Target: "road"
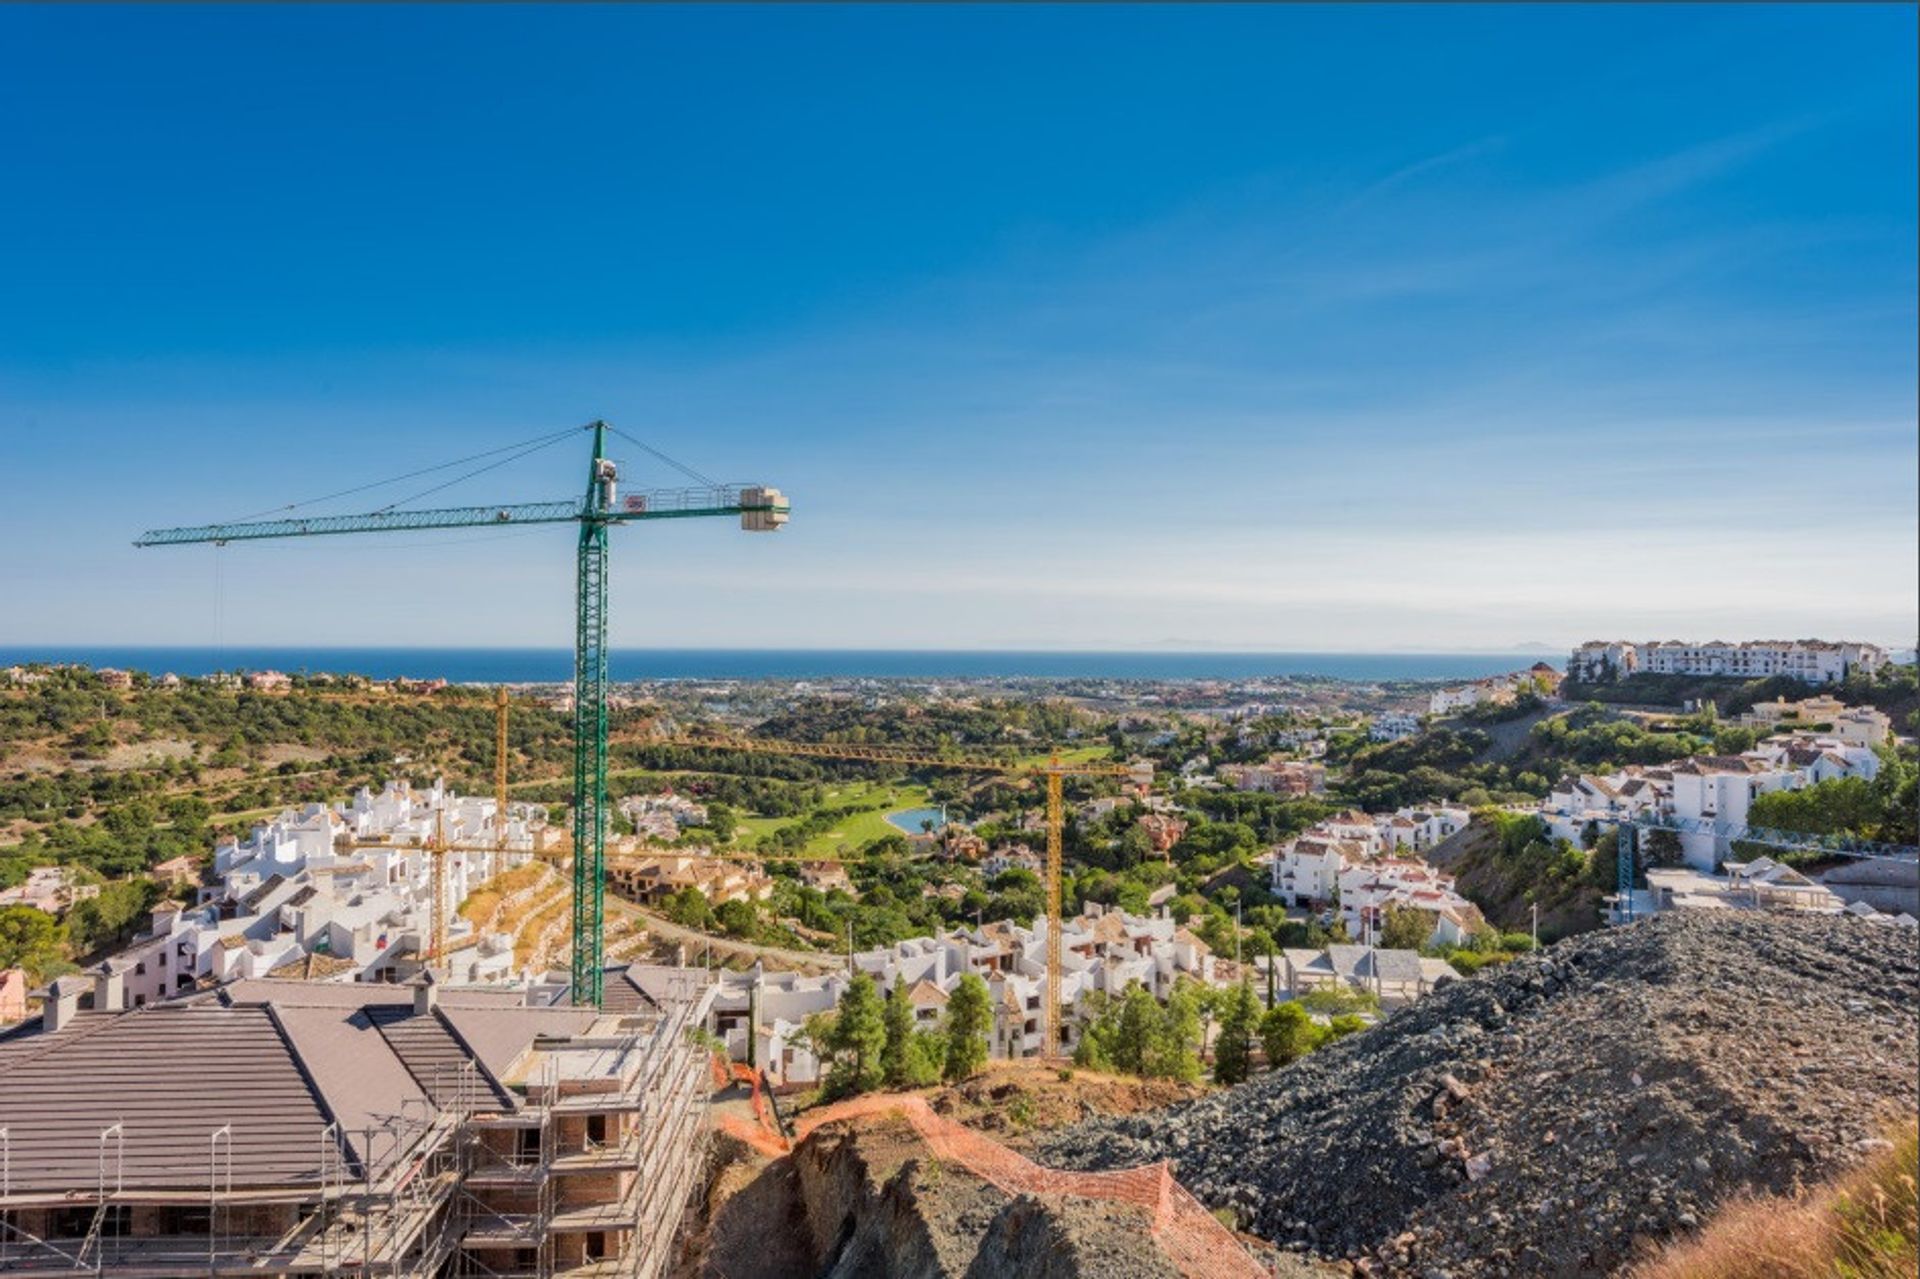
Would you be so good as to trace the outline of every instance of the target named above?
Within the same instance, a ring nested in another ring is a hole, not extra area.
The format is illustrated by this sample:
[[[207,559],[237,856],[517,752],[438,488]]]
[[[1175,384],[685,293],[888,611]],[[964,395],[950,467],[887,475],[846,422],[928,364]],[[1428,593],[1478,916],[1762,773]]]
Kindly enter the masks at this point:
[[[842,967],[844,959],[819,952],[804,952],[753,943],[711,934],[676,924],[655,912],[610,894],[606,899],[608,910],[638,919],[655,938],[668,943],[687,945],[687,962],[697,962],[709,946],[715,956],[732,956],[764,962],[771,967],[816,972],[830,971]]]

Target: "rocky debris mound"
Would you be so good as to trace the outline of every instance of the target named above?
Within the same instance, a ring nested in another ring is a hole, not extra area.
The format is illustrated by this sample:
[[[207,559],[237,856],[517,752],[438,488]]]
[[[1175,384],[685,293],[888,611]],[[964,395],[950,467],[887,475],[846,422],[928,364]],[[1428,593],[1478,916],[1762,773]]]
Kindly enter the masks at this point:
[[[1914,1113],[1920,1060],[1920,940],[1912,930],[1871,926],[1852,918],[1680,912],[1578,939],[1445,988],[1373,1029],[1248,1084],[1159,1112],[1095,1121],[1057,1133],[1038,1147],[1041,1160],[1072,1168],[1122,1167],[1168,1157],[1182,1183],[1212,1207],[1233,1209],[1245,1229],[1300,1252],[1353,1261],[1363,1273],[1423,1277],[1608,1273],[1660,1239],[1700,1224],[1719,1202],[1738,1190],[1785,1192],[1826,1176],[1878,1145],[1890,1116]]]

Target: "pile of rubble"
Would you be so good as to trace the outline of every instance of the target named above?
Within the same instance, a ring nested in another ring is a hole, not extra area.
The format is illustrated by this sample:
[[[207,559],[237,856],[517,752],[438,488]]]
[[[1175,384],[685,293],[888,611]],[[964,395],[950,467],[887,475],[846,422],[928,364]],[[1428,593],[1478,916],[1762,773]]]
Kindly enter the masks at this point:
[[[1042,1141],[1038,1157],[1066,1168],[1122,1167],[1169,1157],[1181,1182],[1212,1207],[1230,1209],[1244,1229],[1304,1254],[1350,1261],[1360,1273],[1442,1277],[1605,1273],[1702,1220],[1736,1190],[1785,1191],[1825,1177],[1881,1143],[1890,1118],[1914,1114],[1920,1058],[1920,942],[1911,930],[1874,928],[1850,918],[1677,913],[1582,938],[1446,988],[1373,1029],[1246,1085],[1165,1110],[1086,1123]]]

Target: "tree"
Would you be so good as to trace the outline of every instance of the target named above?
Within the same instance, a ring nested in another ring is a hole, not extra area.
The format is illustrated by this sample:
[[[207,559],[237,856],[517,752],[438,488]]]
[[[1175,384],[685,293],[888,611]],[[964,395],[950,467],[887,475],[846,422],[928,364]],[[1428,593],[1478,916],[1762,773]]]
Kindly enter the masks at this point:
[[[1268,1011],[1261,1019],[1259,1032],[1268,1062],[1275,1068],[1290,1064],[1319,1046],[1324,1033],[1313,1021],[1307,1011],[1296,1002],[1286,1002]]]
[[[109,946],[125,939],[145,923],[152,907],[163,894],[162,886],[150,880],[140,879],[104,884],[97,896],[77,903],[69,910],[67,928],[74,951],[83,955]]]
[[[1079,1041],[1074,1052],[1074,1064],[1087,1069],[1105,1072],[1113,1071],[1112,1046],[1117,1025],[1117,1009],[1105,991],[1096,989],[1086,993],[1083,1000],[1084,1018]]]
[[[956,1083],[976,1073],[987,1059],[991,1017],[990,995],[985,982],[976,974],[969,973],[962,976],[949,1001],[947,1016],[944,1076],[949,1083]]]
[[[698,887],[687,885],[666,898],[662,904],[663,913],[672,921],[685,927],[704,930],[710,928],[715,922],[715,917],[706,895]]]
[[[897,976],[886,999],[883,1018],[885,1041],[881,1063],[884,1080],[889,1089],[908,1086],[910,1072],[910,1053],[914,1031],[914,1012],[903,975]]]
[[[1384,909],[1378,944],[1383,948],[1417,950],[1425,946],[1434,931],[1435,917],[1431,913],[1418,908],[1390,902]]]
[[[1677,832],[1662,828],[1656,828],[1645,833],[1644,841],[1643,863],[1650,866],[1670,866],[1679,865],[1683,859],[1682,843]]]
[[[1366,1024],[1359,1016],[1352,1014],[1345,1014],[1331,1018],[1330,1023],[1326,1030],[1323,1042],[1328,1042],[1365,1029]]]
[[[729,935],[749,939],[756,935],[759,925],[758,910],[750,900],[734,898],[721,903],[714,914],[719,926]]]
[[[873,977],[860,972],[852,979],[840,1002],[828,1042],[834,1061],[823,1090],[827,1095],[837,1097],[878,1087],[882,1081],[882,1058],[886,1041],[886,1032],[880,998]]]
[[[1139,982],[1129,984],[1122,996],[1109,1051],[1113,1068],[1126,1073],[1144,1076],[1156,1034],[1161,1030],[1162,1014],[1154,998]]]
[[[1260,1017],[1259,1004],[1248,982],[1242,981],[1227,994],[1220,1012],[1218,1037],[1215,1044],[1213,1074],[1216,1082],[1230,1085],[1244,1081],[1250,1073],[1251,1055],[1256,1026]]]
[[[1378,1011],[1380,1004],[1378,996],[1372,992],[1341,985],[1321,987],[1301,995],[1297,1001],[1305,1011],[1329,1016],[1362,1011]]]
[[[1156,1033],[1152,1036],[1143,1074],[1150,1078],[1170,1078],[1190,1082],[1197,1081],[1201,1074],[1199,1049],[1203,1041],[1202,1002],[1201,987],[1183,979],[1175,985],[1166,1002]]]
[[[26,906],[0,907],[0,969],[20,966],[39,977],[44,975],[43,969],[61,962],[62,929],[55,918],[35,908]]]

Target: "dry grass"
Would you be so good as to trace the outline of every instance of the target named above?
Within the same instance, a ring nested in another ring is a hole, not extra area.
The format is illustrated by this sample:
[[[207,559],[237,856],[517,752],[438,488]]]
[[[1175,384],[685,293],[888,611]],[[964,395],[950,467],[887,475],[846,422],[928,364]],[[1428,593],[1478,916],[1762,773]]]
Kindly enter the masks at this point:
[[[568,898],[563,894],[556,897],[530,917],[520,927],[515,937],[514,944],[516,963],[524,966],[540,957],[543,934],[550,928],[561,922],[562,915],[570,905]]]
[[[495,916],[506,899],[538,882],[549,871],[545,865],[537,861],[531,861],[493,877],[478,887],[459,907],[459,914],[480,928],[493,928],[496,924]],[[502,931],[513,931],[509,925]]]
[[[1833,1276],[1837,1279],[1912,1279],[1920,1269],[1920,1121],[1913,1121],[1889,1134],[1892,1144],[1837,1181],[1801,1197],[1753,1197],[1736,1201],[1720,1212],[1699,1235],[1674,1245],[1632,1273],[1633,1279],[1804,1279],[1811,1276]]]

